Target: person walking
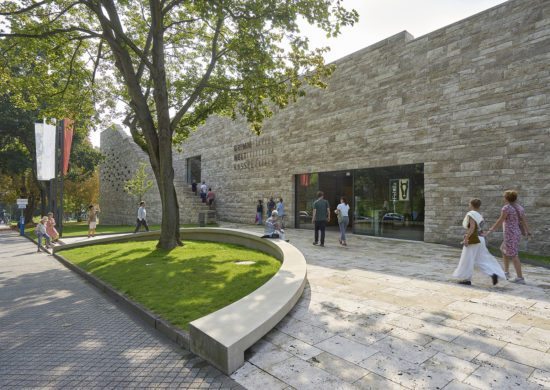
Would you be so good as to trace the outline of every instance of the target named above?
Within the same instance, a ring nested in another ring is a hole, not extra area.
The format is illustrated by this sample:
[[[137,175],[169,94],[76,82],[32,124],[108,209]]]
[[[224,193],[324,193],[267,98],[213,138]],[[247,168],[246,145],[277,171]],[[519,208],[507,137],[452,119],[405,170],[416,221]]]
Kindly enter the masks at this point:
[[[46,225],[46,231],[47,233],[50,237],[53,242],[57,241],[59,237],[59,234],[55,228],[56,224],[56,222],[54,216],[52,212],[49,212],[48,215]]]
[[[315,226],[314,236],[314,240],[313,245],[319,245],[319,231],[320,233],[320,246],[324,248],[325,236],[325,231],[327,222],[330,222],[330,209],[329,202],[324,199],[324,193],[321,191],[317,191],[317,200],[313,204],[313,209],[312,222]]]
[[[139,205],[137,216],[136,227],[134,233],[137,233],[142,225],[143,225],[148,233],[149,230],[146,219],[146,213],[145,202],[141,201]]]
[[[257,225],[262,225],[263,223],[263,213],[264,209],[263,202],[262,200],[258,200],[256,208],[256,216],[255,221]]]
[[[340,234],[339,243],[344,246],[347,246],[345,233],[347,227],[349,223],[349,210],[350,208],[346,198],[343,195],[340,199],[340,203],[337,207],[335,211],[337,215]]]
[[[272,215],[272,211],[275,210],[276,205],[274,200],[272,196],[271,196],[268,201],[267,204],[267,213],[268,217]]]
[[[503,226],[504,239],[500,249],[503,255],[504,269],[507,279],[510,279],[509,271],[510,259],[512,262],[516,272],[516,278],[510,281],[521,284],[525,284],[525,280],[522,273],[521,263],[519,257],[519,246],[522,234],[528,237],[532,236],[528,224],[524,208],[517,203],[518,193],[513,190],[508,190],[504,192],[504,201],[505,205],[502,207],[500,216],[491,228],[486,233],[490,234],[502,224]]]
[[[276,205],[276,209],[278,214],[279,221],[280,219],[281,227],[283,228],[285,227],[284,223],[285,215],[284,205],[282,197],[280,197]]]
[[[211,188],[209,188],[207,194],[206,198],[206,202],[210,209],[211,208],[212,208],[213,203],[215,199],[215,193],[213,192]]]
[[[206,198],[208,189],[207,184],[206,186],[204,179],[200,187],[200,196],[203,203],[206,203]]]
[[[98,213],[100,212],[99,208],[95,208],[93,204],[88,207],[88,220],[87,218],[89,228],[88,231],[88,238],[93,237],[95,237],[96,230],[98,218]]]
[[[192,180],[191,189],[192,191],[195,196],[197,195],[197,184],[195,180],[195,179]]]
[[[40,252],[40,249],[42,245],[42,238],[44,238],[46,243],[45,249],[49,249],[51,244],[51,238],[47,233],[47,228],[46,226],[48,219],[46,216],[41,218],[35,229],[35,232],[37,236],[37,242],[38,246],[37,248],[37,252]]]
[[[505,274],[497,260],[491,255],[486,246],[485,240],[482,233],[482,228],[484,224],[484,220],[479,211],[481,204],[481,200],[475,198],[470,200],[469,205],[469,210],[465,216],[463,222],[463,227],[467,230],[463,238],[463,247],[459,263],[453,274],[454,278],[459,279],[458,283],[466,285],[471,285],[471,279],[473,275],[474,265],[478,266],[480,270],[491,277],[493,285],[498,284],[498,278],[505,278]]]

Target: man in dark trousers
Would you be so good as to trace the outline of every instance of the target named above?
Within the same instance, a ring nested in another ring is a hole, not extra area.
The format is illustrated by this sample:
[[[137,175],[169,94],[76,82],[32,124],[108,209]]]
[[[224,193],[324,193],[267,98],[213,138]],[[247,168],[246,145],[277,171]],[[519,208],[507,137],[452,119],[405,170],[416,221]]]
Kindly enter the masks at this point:
[[[145,227],[146,231],[150,231],[149,230],[146,219],[146,215],[145,202],[141,200],[137,215],[137,222],[136,227],[134,233],[137,233],[142,225]]]
[[[329,202],[324,199],[324,194],[322,191],[318,191],[317,195],[318,199],[314,202],[313,207],[313,211],[312,222],[315,226],[314,240],[313,245],[319,245],[319,230],[321,233],[320,242],[320,246],[324,248],[325,234],[325,230],[327,222],[330,222],[330,209]]]

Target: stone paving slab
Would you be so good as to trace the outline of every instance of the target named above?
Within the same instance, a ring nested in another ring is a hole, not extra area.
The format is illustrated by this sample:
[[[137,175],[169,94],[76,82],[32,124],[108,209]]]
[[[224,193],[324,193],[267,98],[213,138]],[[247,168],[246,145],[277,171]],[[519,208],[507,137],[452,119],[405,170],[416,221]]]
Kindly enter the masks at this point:
[[[164,387],[187,388],[237,389],[243,387],[201,359],[189,352],[178,348],[155,331],[142,324],[135,318],[125,313],[92,286],[64,267],[51,256],[43,252],[36,253],[36,245],[15,233],[3,232],[0,236],[0,355],[0,389],[38,388],[160,388]]]
[[[281,323],[248,352],[248,366],[237,371],[232,377],[248,388],[262,388],[266,375],[296,389],[322,388],[389,389],[547,389],[550,382],[550,274],[548,269],[524,265],[527,285],[518,285],[504,281],[493,287],[490,278],[476,271],[472,287],[457,285],[449,279],[460,258],[460,249],[434,244],[350,235],[347,248],[339,246],[336,232],[327,231],[326,248],[312,246],[313,231],[288,229],[287,238],[304,253],[308,264],[308,285],[297,305]],[[259,231],[254,227],[226,224],[227,226]]]

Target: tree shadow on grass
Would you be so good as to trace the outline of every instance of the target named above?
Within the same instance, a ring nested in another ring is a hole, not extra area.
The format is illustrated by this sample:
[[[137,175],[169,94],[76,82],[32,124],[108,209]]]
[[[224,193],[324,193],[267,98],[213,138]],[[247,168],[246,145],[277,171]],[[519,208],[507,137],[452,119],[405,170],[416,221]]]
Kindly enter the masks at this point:
[[[254,258],[254,264],[236,266],[235,262],[242,259],[239,253],[230,253],[227,258],[219,259],[220,253],[210,255],[198,252],[196,256],[180,258],[176,252],[149,248],[135,248],[130,250],[99,252],[91,257],[73,262],[173,324],[187,330],[189,322],[222,308],[249,294],[269,280],[277,270],[273,262],[253,253],[245,253],[246,259]],[[245,248],[223,244],[223,248],[234,249],[250,250]],[[65,257],[71,260],[71,252],[66,252]],[[118,257],[113,261],[112,256]]]

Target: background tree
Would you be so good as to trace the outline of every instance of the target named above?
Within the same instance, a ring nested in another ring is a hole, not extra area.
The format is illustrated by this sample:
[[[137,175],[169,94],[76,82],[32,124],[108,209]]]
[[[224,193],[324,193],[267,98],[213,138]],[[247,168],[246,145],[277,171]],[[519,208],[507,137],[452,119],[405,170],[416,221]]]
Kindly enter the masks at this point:
[[[36,110],[27,110],[16,107],[8,94],[0,95],[0,174],[11,179],[2,182],[4,190],[9,190],[10,197],[1,200],[8,203],[14,203],[16,198],[21,197],[28,198],[29,203],[24,212],[25,220],[31,224],[33,214],[40,200],[44,198],[48,192],[48,182],[38,181],[36,177],[36,160],[34,123],[39,120]],[[86,137],[86,129],[77,129],[73,138],[73,144],[70,157],[70,170],[66,178],[70,182],[80,183],[88,179],[94,172],[102,157],[101,153],[94,149]],[[43,215],[47,210],[42,210]],[[98,188],[94,191],[98,192]]]
[[[341,26],[353,24],[357,19],[356,11],[347,11],[338,0],[218,0],[189,2],[178,0],[78,0],[56,1],[4,0],[0,6],[0,15],[5,16],[8,26],[0,35],[25,46],[25,52],[33,52],[36,41],[58,39],[71,43],[70,63],[86,62],[93,67],[92,75],[102,75],[102,80],[91,86],[92,94],[110,102],[119,99],[127,104],[125,123],[129,128],[134,140],[148,155],[159,191],[162,205],[162,219],[159,246],[169,249],[181,243],[179,236],[179,208],[173,180],[172,145],[185,139],[191,130],[204,122],[208,116],[216,114],[235,118],[242,114],[256,133],[260,133],[262,121],[271,116],[273,107],[284,107],[304,93],[305,84],[324,88],[324,79],[330,75],[332,68],[325,66],[322,56],[324,50],[309,50],[307,39],[300,35],[299,21],[304,20],[319,27],[329,35],[338,35]]]
[[[97,204],[99,197],[99,176],[96,169],[96,171],[86,177],[77,180],[71,179],[66,180],[64,184],[64,206],[65,210],[70,211],[76,215],[77,219],[79,219],[81,214],[85,211],[90,204]]]
[[[147,166],[146,162],[140,162],[139,168],[136,171],[133,177],[125,182],[124,189],[126,192],[138,198],[139,202],[141,202],[146,192],[152,188],[154,182],[150,178],[146,170]]]

